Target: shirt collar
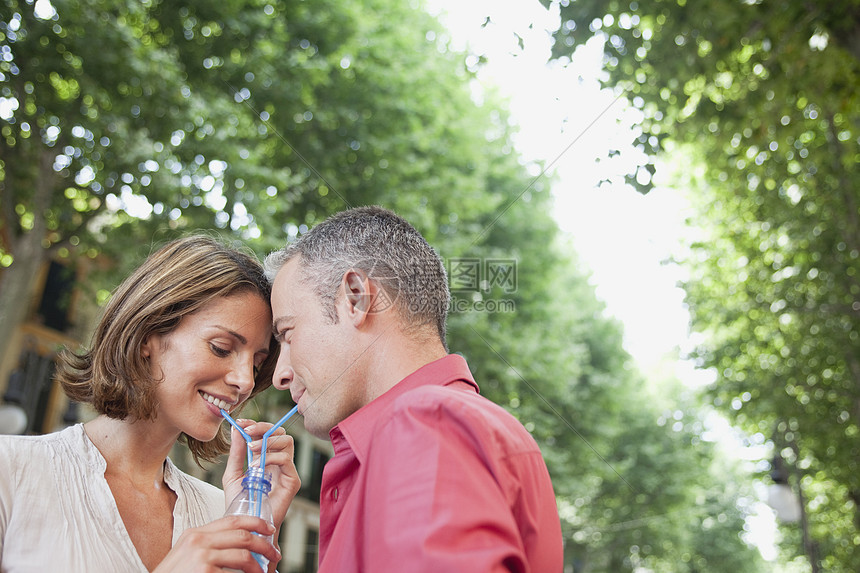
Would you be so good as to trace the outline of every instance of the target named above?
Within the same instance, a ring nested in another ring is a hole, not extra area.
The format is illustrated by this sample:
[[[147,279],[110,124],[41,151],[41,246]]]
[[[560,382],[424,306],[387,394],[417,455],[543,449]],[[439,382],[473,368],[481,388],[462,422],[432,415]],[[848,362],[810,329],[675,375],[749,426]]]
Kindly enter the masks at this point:
[[[343,445],[342,440],[346,440],[361,462],[369,446],[376,424],[385,418],[385,413],[397,398],[409,391],[422,386],[448,386],[459,382],[462,387],[471,389],[478,394],[479,389],[464,358],[457,354],[451,354],[425,365],[403,379],[382,395],[352,414],[332,429],[330,435],[336,454]]]

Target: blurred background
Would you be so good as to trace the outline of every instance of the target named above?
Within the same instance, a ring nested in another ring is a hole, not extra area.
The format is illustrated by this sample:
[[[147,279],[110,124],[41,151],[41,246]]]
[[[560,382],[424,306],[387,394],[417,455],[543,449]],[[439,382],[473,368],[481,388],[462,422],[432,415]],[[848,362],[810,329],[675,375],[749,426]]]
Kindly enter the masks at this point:
[[[92,326],[113,288],[158,244],[198,229],[249,245],[261,257],[338,210],[365,204],[383,204],[411,220],[445,259],[452,292],[448,345],[468,359],[484,395],[510,410],[538,440],[553,478],[564,536],[566,572],[855,572],[860,570],[860,259],[860,187],[853,168],[860,157],[860,8],[848,0],[815,2],[550,0],[509,2],[436,0],[275,1],[0,0],[0,433],[46,433],[92,417],[86,407],[68,402],[51,377],[59,348],[87,346]],[[282,530],[283,572],[316,571],[319,480],[331,448],[290,420],[303,487]],[[245,411],[250,418],[276,420],[291,406],[288,394],[270,392]],[[179,445],[172,456],[179,466],[218,485],[220,466],[196,468]]]

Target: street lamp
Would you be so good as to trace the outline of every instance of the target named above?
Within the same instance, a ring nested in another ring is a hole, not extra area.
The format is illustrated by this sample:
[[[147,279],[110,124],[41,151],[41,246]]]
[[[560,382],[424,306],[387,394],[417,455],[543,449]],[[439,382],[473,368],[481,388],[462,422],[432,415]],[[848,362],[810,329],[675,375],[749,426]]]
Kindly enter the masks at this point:
[[[0,404],[0,434],[23,434],[26,429],[28,420],[26,413],[18,404]]]
[[[773,483],[768,486],[767,493],[767,502],[770,507],[774,509],[778,518],[783,522],[790,523],[795,523],[801,520],[801,510],[799,498],[794,493],[789,483],[788,474],[785,467],[785,463],[780,455],[776,454],[771,462],[772,469],[770,475],[771,479]]]
[[[796,472],[790,472],[781,454],[777,451],[771,463],[772,470],[770,476],[773,482],[768,488],[768,503],[774,510],[781,521],[788,523],[794,523],[799,522],[802,534],[803,550],[810,563],[812,573],[820,573],[817,546],[810,537],[803,493],[799,477]],[[797,493],[791,488],[790,473],[794,473],[794,480],[797,485]],[[789,443],[797,460],[799,452],[795,443]]]

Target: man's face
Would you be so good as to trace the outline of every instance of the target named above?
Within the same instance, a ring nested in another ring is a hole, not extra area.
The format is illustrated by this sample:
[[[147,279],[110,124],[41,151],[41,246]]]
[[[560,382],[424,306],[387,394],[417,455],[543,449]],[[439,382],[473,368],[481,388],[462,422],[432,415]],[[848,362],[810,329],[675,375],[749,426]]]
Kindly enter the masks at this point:
[[[280,389],[288,389],[304,419],[305,427],[313,435],[326,440],[332,428],[364,404],[361,398],[364,383],[354,329],[343,308],[345,303],[343,293],[338,293],[336,307],[339,319],[336,324],[332,322],[310,283],[303,281],[299,257],[294,257],[277,273],[272,290],[273,323],[275,335],[280,345],[280,352],[273,379],[274,385]]]

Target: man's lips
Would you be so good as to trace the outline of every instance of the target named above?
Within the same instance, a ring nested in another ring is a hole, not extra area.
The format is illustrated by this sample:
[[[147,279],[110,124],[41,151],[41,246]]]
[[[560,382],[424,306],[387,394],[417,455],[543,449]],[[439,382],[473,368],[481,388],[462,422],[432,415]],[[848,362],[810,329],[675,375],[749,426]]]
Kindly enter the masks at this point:
[[[298,390],[294,393],[291,388],[291,390],[290,394],[293,401],[297,406],[299,402],[304,393],[304,390]]]

